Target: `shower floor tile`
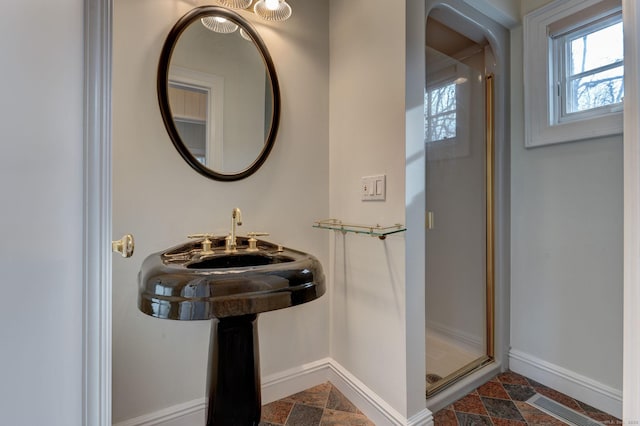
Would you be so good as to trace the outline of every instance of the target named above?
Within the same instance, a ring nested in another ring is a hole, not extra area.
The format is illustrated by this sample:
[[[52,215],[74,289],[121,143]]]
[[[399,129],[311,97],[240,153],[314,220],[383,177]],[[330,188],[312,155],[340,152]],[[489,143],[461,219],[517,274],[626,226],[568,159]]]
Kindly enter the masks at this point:
[[[426,333],[426,345],[429,349],[426,353],[426,363],[427,373],[441,378],[445,377],[484,355],[483,349],[472,348],[446,336],[437,331],[427,328]],[[438,381],[436,377],[433,381]]]
[[[491,426],[541,425],[548,426],[566,426],[567,424],[539,410],[526,402],[535,393],[541,394],[605,425],[623,425],[621,420],[525,377],[509,371],[497,375],[488,382],[452,404],[434,414],[434,426],[492,425]]]
[[[329,382],[322,384],[263,406],[260,426],[337,426],[341,425],[356,426],[376,426],[361,412],[337,389]]]

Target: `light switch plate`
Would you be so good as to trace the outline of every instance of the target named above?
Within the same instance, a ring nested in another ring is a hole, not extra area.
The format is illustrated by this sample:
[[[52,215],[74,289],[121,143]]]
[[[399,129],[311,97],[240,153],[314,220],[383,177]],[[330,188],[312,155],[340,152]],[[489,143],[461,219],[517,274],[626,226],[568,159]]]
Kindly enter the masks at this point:
[[[376,175],[372,176],[361,177],[361,197],[362,201],[385,201],[386,197],[386,175]]]

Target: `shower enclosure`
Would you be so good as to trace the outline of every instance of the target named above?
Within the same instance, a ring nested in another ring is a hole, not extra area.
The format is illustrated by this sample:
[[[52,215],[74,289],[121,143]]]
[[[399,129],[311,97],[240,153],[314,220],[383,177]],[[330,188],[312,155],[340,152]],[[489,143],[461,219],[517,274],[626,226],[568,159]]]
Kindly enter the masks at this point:
[[[496,346],[496,332],[504,337],[505,323],[497,325],[496,304],[501,308],[503,300],[506,235],[508,231],[508,209],[504,209],[507,197],[504,161],[508,152],[505,142],[506,112],[504,105],[506,82],[505,49],[498,41],[505,43],[507,35],[490,28],[503,28],[494,23],[492,27],[481,21],[487,18],[460,1],[433,1],[426,20],[426,80],[424,98],[426,170],[425,190],[427,217],[425,271],[426,275],[425,303],[426,321],[426,394],[427,398],[487,367],[494,370],[504,369],[504,353]],[[503,349],[506,338],[499,337]],[[504,309],[497,309],[501,319]]]

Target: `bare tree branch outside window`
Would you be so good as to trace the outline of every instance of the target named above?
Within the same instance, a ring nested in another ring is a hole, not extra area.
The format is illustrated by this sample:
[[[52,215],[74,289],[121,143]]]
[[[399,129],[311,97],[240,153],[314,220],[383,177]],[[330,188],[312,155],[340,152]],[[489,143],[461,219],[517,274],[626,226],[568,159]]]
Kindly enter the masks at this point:
[[[457,112],[456,111],[456,84],[452,82],[445,85],[429,89],[425,92],[424,103],[425,125],[425,142],[438,142],[456,137]]]
[[[569,64],[566,78],[567,90],[566,109],[567,113],[574,113],[622,102],[624,94],[624,66],[622,32],[622,22],[618,21],[597,29],[591,32],[583,33],[574,37],[568,36],[567,40],[569,55]]]

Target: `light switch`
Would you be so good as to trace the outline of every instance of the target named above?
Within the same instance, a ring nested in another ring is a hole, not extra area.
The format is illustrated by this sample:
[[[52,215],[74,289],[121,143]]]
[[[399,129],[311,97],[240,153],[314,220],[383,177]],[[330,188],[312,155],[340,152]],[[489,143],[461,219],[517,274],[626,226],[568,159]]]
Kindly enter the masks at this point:
[[[383,181],[380,179],[376,179],[375,184],[375,195],[382,195],[383,193]]]
[[[386,198],[386,175],[377,175],[373,176],[367,176],[361,178],[361,199],[364,201],[384,201]]]

